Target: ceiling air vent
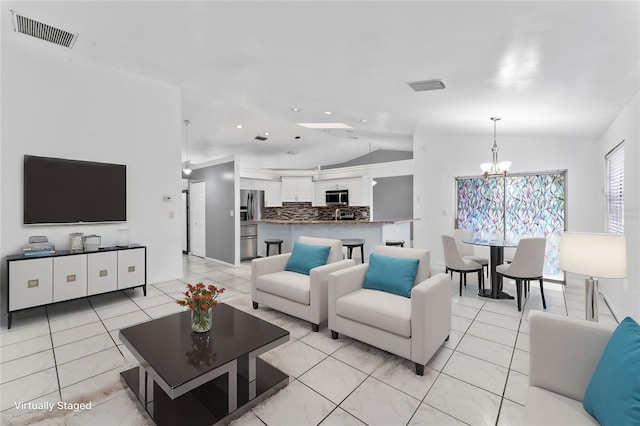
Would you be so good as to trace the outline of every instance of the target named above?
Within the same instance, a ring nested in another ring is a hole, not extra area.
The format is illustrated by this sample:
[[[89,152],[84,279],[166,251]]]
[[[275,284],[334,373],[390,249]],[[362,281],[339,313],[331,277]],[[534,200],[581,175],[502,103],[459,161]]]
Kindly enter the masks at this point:
[[[268,138],[264,136],[259,135],[255,137],[256,140],[265,141],[268,139]]]
[[[446,87],[443,81],[439,79],[430,80],[411,82],[407,83],[413,90],[419,92],[419,91],[440,90]]]
[[[69,48],[72,48],[79,34],[69,32],[52,26],[32,19],[24,16],[15,11],[12,10],[14,31],[32,36],[55,44]]]

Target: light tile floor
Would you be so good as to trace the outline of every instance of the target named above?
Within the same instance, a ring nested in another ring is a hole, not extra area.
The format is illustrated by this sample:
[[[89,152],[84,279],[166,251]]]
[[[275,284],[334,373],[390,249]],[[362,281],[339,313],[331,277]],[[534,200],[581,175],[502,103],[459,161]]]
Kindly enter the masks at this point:
[[[185,279],[151,284],[145,298],[140,289],[112,293],[14,313],[12,330],[0,329],[0,424],[136,424],[153,424],[119,381],[119,373],[138,364],[118,338],[118,329],[182,310],[175,302],[184,290],[185,282],[212,282],[227,288],[221,300],[289,330],[291,337],[289,342],[263,355],[266,360],[290,375],[290,385],[234,422],[238,425],[412,425],[435,424],[516,425],[520,423],[525,401],[529,367],[528,312],[542,309],[538,284],[533,282],[522,313],[518,312],[514,300],[479,299],[475,282],[470,279],[460,298],[456,276],[452,288],[452,331],[450,337],[430,361],[423,377],[415,375],[413,363],[343,336],[333,341],[325,324],[318,333],[312,332],[308,323],[262,306],[256,311],[250,307],[250,263],[244,263],[238,268],[224,266],[192,256],[183,256]],[[584,290],[581,280],[563,286],[545,283],[547,311],[584,319]],[[92,402],[91,410],[62,412],[54,410],[54,419],[46,410],[17,408],[18,402],[59,402]],[[613,317],[601,300],[600,322],[616,324]],[[514,284],[506,282],[505,291],[515,294]]]

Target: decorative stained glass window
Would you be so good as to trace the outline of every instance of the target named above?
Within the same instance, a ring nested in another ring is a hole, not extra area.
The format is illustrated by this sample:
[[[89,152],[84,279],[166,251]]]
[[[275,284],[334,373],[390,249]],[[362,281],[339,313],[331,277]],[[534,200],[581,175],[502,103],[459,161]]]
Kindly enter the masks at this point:
[[[562,272],[559,267],[559,242],[561,234],[565,228],[566,190],[566,171],[545,173],[512,175],[485,178],[479,177],[456,178],[457,200],[457,227],[471,231],[476,238],[487,239],[505,239],[515,242],[528,237],[546,237],[547,241],[544,272],[546,278],[562,279]]]

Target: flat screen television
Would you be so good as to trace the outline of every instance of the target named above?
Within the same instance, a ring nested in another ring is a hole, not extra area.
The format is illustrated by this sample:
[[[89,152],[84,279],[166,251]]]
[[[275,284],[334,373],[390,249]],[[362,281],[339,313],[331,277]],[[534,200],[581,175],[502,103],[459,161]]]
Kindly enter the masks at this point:
[[[24,155],[24,187],[23,200],[24,224],[56,224],[69,223],[126,222],[126,165]]]

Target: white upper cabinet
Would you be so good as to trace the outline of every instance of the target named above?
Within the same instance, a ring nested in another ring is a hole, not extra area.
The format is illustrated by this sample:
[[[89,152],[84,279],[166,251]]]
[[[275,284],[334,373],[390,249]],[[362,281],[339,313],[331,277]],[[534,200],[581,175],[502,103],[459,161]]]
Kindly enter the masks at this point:
[[[325,199],[325,195],[326,191],[341,190],[349,190],[349,206],[370,206],[372,195],[372,179],[368,176],[361,177],[318,181],[315,182],[315,206],[326,206]]]
[[[243,190],[248,190],[252,189],[252,180],[250,179],[244,178],[240,178],[240,189]]]
[[[277,181],[264,181],[265,199],[265,207],[282,207],[282,198],[281,194],[282,186],[281,182]]]
[[[314,189],[312,179],[311,177],[286,177],[282,176],[282,202],[312,202],[314,198]]]
[[[367,176],[363,176],[363,177],[351,179],[348,179],[349,197],[349,204],[352,206],[370,206],[371,202],[372,190],[371,178]]]
[[[261,190],[266,191],[266,184],[268,181],[256,179],[244,178],[240,178],[240,190]]]
[[[311,204],[314,206],[326,206],[326,202],[325,193],[327,189],[327,181],[315,181],[314,184],[314,192],[315,190],[314,202]]]

